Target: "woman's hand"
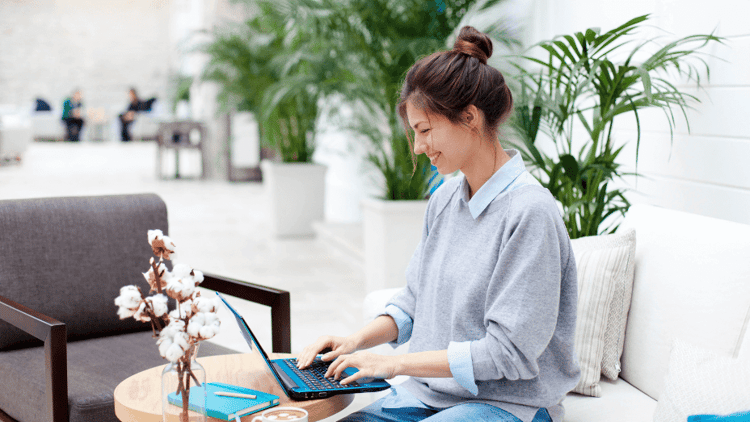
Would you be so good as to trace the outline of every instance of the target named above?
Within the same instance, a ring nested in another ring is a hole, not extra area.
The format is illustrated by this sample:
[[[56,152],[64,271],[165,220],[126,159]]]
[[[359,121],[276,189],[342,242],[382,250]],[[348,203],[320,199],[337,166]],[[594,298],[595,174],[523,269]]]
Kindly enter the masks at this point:
[[[338,380],[345,369],[349,367],[354,367],[358,369],[358,372],[342,380],[340,384],[347,384],[362,378],[376,378],[389,379],[397,376],[398,357],[394,356],[386,356],[375,354],[368,352],[358,352],[360,353],[348,354],[339,356],[329,367],[325,375],[327,378],[332,376]]]
[[[297,358],[297,365],[299,369],[307,368],[314,360],[319,353],[327,348],[332,350],[321,357],[325,362],[335,359],[341,355],[355,352],[358,348],[358,344],[350,337],[325,336],[321,336],[312,344],[304,348]]]

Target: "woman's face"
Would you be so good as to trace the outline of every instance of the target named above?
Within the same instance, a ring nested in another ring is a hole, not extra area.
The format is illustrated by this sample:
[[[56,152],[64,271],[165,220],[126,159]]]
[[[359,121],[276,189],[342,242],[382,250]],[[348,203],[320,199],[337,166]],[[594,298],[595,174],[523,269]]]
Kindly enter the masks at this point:
[[[414,106],[411,102],[407,102],[406,111],[408,122],[415,132],[414,139],[414,153],[418,155],[425,153],[440,174],[450,174],[469,165],[477,145],[476,138],[472,136],[469,126],[451,123],[445,116],[437,114],[428,114],[423,110]]]

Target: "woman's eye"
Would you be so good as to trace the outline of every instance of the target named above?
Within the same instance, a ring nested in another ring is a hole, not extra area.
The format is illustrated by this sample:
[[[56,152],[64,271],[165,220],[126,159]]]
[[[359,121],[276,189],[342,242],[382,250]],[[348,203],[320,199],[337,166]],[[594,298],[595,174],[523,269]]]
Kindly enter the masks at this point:
[[[426,129],[424,129],[419,132],[423,134],[424,134],[428,132],[430,129],[428,128]]]

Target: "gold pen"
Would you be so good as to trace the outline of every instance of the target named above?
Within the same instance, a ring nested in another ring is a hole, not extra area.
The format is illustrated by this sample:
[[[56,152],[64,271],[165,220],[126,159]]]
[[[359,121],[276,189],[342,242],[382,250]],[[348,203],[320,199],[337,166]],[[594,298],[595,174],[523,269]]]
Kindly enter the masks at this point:
[[[224,392],[218,391],[220,392],[214,392],[215,395],[220,396],[239,398],[254,399],[258,398],[257,397],[256,395],[246,394],[240,393]]]

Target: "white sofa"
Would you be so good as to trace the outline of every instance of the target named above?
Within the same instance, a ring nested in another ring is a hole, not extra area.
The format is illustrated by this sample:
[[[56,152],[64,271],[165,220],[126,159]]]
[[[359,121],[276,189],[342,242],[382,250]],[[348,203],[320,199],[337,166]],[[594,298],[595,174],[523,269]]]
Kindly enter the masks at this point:
[[[26,113],[23,113],[21,108],[15,108],[8,106],[0,106],[0,161],[13,160],[20,160],[30,144],[32,140],[32,130],[31,123]]]
[[[676,339],[701,348],[709,349],[750,362],[750,248],[750,226],[646,205],[633,205],[620,228],[634,228],[636,232],[635,268],[633,290],[625,335],[620,377],[617,381],[600,380],[601,397],[596,398],[570,393],[563,402],[566,410],[565,422],[636,422],[653,420],[658,401],[663,395],[672,347]],[[372,292],[365,298],[364,311],[366,319],[373,318],[398,288]],[[407,349],[402,346],[395,353],[403,353]]]
[[[31,121],[33,136],[33,140],[52,140],[56,141],[63,140],[66,134],[65,124],[61,118],[62,111],[54,109],[49,111],[34,111],[31,115]]]

